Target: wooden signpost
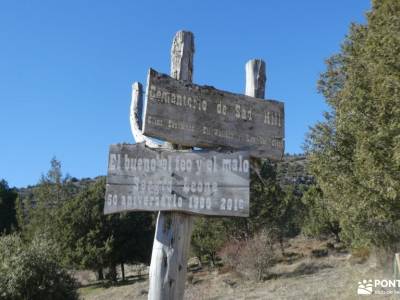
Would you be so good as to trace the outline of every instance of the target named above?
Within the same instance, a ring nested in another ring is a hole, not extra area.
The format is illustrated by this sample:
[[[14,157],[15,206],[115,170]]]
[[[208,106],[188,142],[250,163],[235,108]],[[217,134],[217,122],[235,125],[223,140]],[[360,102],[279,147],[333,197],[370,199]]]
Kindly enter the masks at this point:
[[[201,147],[226,147],[250,151],[250,155],[257,157],[270,158],[276,160],[281,159],[284,146],[284,106],[282,102],[271,100],[265,100],[218,90],[212,87],[195,85],[186,81],[174,79],[167,75],[159,73],[151,68],[148,73],[146,96],[145,119],[143,131],[145,135],[164,139],[181,145]]]
[[[247,217],[249,212],[249,182],[250,164],[248,152],[241,152],[223,153],[212,151],[163,150],[147,148],[144,143],[131,145],[127,144],[110,145],[109,162],[106,190],[106,199],[104,211],[106,214],[127,211],[139,210],[154,211],[172,210],[207,215],[236,216]]]
[[[251,60],[246,65],[246,96],[218,90],[214,88],[192,84],[194,44],[194,38],[192,32],[180,31],[175,36],[171,51],[171,77],[150,69],[148,77],[144,123],[142,127],[141,108],[143,104],[142,84],[135,82],[132,87],[131,120],[132,132],[137,144],[133,145],[125,144],[111,145],[110,150],[104,213],[111,213],[140,210],[151,211],[159,211],[157,221],[149,277],[149,300],[179,300],[183,299],[191,235],[193,224],[193,214],[231,216],[249,216],[249,188],[250,156],[279,159],[283,156],[284,146],[284,107],[282,102],[271,100],[263,100],[265,91],[265,63],[261,60]],[[148,136],[167,140],[161,145],[152,140]],[[193,150],[189,147],[214,148],[209,150]]]

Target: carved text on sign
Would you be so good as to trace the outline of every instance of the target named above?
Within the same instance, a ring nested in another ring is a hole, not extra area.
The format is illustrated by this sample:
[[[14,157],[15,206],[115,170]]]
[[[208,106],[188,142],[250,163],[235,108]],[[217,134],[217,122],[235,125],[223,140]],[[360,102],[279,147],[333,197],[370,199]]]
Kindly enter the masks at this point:
[[[282,102],[259,99],[218,90],[212,87],[195,85],[184,81],[179,81],[150,69],[149,73],[147,91],[147,102],[145,112],[144,134],[166,140],[181,145],[203,147],[223,147],[248,150],[252,156],[278,159],[282,157],[284,149],[284,107]]]
[[[138,210],[158,211],[163,210],[173,210],[212,215],[247,216],[249,207],[249,178],[250,166],[249,157],[246,152],[228,152],[220,153],[212,151],[182,151],[158,150],[147,148],[142,144],[119,144],[110,146],[109,162],[106,191],[105,213],[111,213],[123,211]]]

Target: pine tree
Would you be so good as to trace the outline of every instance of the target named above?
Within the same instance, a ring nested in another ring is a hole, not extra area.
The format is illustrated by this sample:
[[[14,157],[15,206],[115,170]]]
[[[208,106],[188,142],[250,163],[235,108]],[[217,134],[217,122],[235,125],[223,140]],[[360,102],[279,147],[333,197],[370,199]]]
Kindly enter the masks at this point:
[[[193,251],[195,255],[199,257],[200,260],[207,259],[212,267],[216,266],[217,258],[217,253],[228,239],[225,228],[224,227],[222,218],[202,217],[198,217],[195,221],[194,229],[192,234],[191,245]]]
[[[102,210],[104,199],[105,189],[105,181],[102,179],[80,193],[74,198],[67,202],[61,209],[54,220],[53,226],[57,229],[55,234],[56,239],[63,251],[63,261],[65,265],[69,265],[75,268],[85,268],[99,271],[100,280],[102,276],[102,268],[106,266],[106,262],[112,250],[112,246],[113,238],[110,233],[110,229],[107,225],[105,217]]]
[[[101,280],[103,276],[102,271],[107,266],[110,270],[110,279],[116,280],[116,265],[121,264],[122,270],[124,263],[141,262],[149,262],[151,254],[154,228],[152,214],[146,213],[134,212],[108,215],[104,215],[105,178],[101,178],[63,205],[57,216],[55,224],[57,240],[63,250],[63,260],[65,265],[71,265],[77,268],[91,269],[97,272]]]
[[[323,195],[322,190],[318,186],[314,185],[309,188],[303,195],[302,200],[307,208],[307,210],[302,230],[304,234],[311,236],[320,237],[335,235],[336,241],[340,241],[339,233],[340,233],[339,219],[334,209]]]
[[[61,169],[61,162],[54,157],[51,161],[51,166],[46,175],[42,175],[38,185],[34,190],[33,194],[33,198],[25,199],[24,203],[19,204],[19,206],[24,207],[24,211],[26,216],[26,224],[22,227],[25,238],[29,240],[38,232],[45,232],[51,236],[54,229],[53,222],[56,212],[72,195],[70,185],[69,176],[63,176]]]
[[[0,234],[5,233],[10,233],[14,229],[15,229],[17,224],[15,203],[17,198],[17,194],[15,190],[10,188],[5,180],[0,180]]]
[[[372,9],[367,15],[367,23],[363,25],[353,24],[339,54],[333,56],[327,62],[327,70],[321,77],[319,88],[331,109],[324,121],[317,124],[311,129],[306,149],[309,152],[311,171],[316,177],[325,199],[334,210],[338,213],[342,229],[341,236],[350,244],[356,246],[372,244],[381,247],[396,247],[400,237],[400,35],[400,2],[396,0],[374,0]]]

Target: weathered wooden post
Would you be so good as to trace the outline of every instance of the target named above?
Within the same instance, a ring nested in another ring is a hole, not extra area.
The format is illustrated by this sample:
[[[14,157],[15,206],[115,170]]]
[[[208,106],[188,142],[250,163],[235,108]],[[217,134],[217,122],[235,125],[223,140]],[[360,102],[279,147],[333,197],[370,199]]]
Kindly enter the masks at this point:
[[[260,59],[252,59],[247,62],[245,67],[246,73],[246,82],[245,95],[253,97],[263,99],[265,98],[265,91],[266,77],[265,62]]]
[[[245,68],[245,80],[246,78],[245,87],[245,94],[248,96],[263,99],[265,98],[266,73],[266,69],[265,62],[261,59],[251,59],[246,63]],[[252,158],[252,168],[253,170],[264,185],[265,183],[261,176],[260,171],[262,164],[261,160],[258,158]]]
[[[179,300],[183,298],[185,287],[187,268],[187,263],[193,224],[193,217],[188,214],[175,212],[165,212],[159,211],[158,216],[152,254],[149,279],[149,300]],[[173,41],[171,51],[171,77],[179,80],[192,81],[193,68],[194,42],[194,37],[192,33],[187,31],[180,31],[176,33]],[[180,145],[172,144],[172,148],[179,149]]]
[[[395,279],[399,279],[400,275],[400,253],[395,253],[394,260],[394,277]]]
[[[116,144],[110,146],[104,211],[107,214],[129,211],[158,211],[158,216],[150,269],[149,300],[178,300],[183,299],[187,268],[187,262],[193,223],[193,214],[220,216],[231,216],[248,217],[249,210],[250,157],[278,160],[282,157],[284,148],[284,103],[274,100],[263,100],[265,92],[265,63],[261,60],[251,60],[246,65],[246,96],[215,89],[209,86],[201,86],[192,83],[194,45],[193,33],[181,31],[175,35],[171,51],[171,77],[149,68],[146,92],[146,105],[142,119],[143,92],[141,83],[134,83],[132,87],[132,99],[130,113],[131,128],[136,144]],[[167,141],[160,145],[146,136],[153,137]],[[214,148],[219,150],[191,150],[190,147]]]

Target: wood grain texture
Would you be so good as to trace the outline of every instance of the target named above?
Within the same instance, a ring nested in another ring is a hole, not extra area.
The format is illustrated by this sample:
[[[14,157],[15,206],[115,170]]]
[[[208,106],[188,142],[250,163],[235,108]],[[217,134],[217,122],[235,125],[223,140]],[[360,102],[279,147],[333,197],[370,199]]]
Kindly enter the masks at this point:
[[[106,200],[104,210],[105,214],[127,211],[141,210],[146,211],[177,211],[208,215],[233,216],[248,216],[249,208],[249,184],[250,160],[247,152],[228,152],[224,153],[211,151],[165,150],[147,148],[142,142],[141,144],[119,144],[110,146],[109,161],[106,190]]]
[[[158,144],[152,140],[148,137],[142,134],[142,113],[143,99],[142,84],[138,82],[134,82],[132,85],[132,93],[130,109],[130,119],[131,131],[136,143],[140,143],[145,142],[147,146],[154,148],[161,147],[163,145]]]
[[[245,66],[246,81],[246,85],[245,94],[248,96],[263,99],[265,98],[266,73],[265,62],[260,59],[252,59],[247,62]]]
[[[182,300],[184,295],[186,279],[187,264],[194,219],[191,215],[175,212],[168,212],[160,211],[157,220],[155,237],[153,247],[149,278],[149,292],[148,299],[153,300]],[[191,82],[193,71],[194,41],[194,35],[190,32],[184,31],[180,31],[176,33],[173,41],[171,51],[171,76],[176,79],[187,81]],[[178,145],[166,142],[164,145],[177,149],[182,147]]]
[[[193,225],[193,218],[185,214],[174,212],[160,212],[157,220],[155,237],[152,254],[149,278],[150,285],[148,299],[151,300],[182,300],[184,296],[187,270],[187,263]]]
[[[180,31],[176,33],[173,41],[171,49],[171,69],[170,73],[172,78],[191,82],[193,74],[193,58],[195,50],[194,43],[194,36],[191,32],[185,31]]]
[[[195,85],[186,81],[174,79],[167,75],[159,73],[154,70],[149,69],[146,96],[145,120],[143,130],[144,134],[162,139],[181,145],[208,148],[224,147],[249,151],[252,156],[280,160],[284,151],[284,103],[277,101],[260,99],[219,90],[212,87]],[[262,80],[258,80],[258,86],[262,84]]]
[[[265,62],[260,59],[252,59],[247,62],[245,66],[246,81],[245,84],[245,93],[247,96],[263,98],[265,97],[265,86],[266,82],[265,67]],[[251,166],[252,170],[256,173],[260,181],[265,185],[267,184],[261,175],[262,159],[258,158],[253,158],[251,161]]]

